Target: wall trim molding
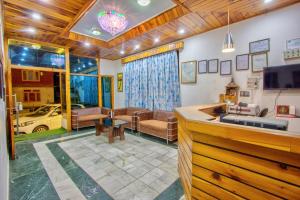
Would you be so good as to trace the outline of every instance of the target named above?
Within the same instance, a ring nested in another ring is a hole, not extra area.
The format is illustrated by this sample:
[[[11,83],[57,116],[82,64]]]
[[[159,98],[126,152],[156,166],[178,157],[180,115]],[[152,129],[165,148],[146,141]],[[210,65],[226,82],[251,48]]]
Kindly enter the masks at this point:
[[[160,47],[155,48],[139,53],[126,57],[121,60],[122,64],[126,64],[126,63],[141,59],[156,55],[167,52],[174,50],[181,49],[185,48],[184,47],[184,42],[182,41],[178,41],[180,42],[176,42],[160,46]]]

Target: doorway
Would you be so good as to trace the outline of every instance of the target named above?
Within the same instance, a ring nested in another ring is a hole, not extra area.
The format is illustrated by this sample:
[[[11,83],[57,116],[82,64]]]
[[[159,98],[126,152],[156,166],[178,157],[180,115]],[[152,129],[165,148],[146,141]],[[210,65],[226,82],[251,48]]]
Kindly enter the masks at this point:
[[[113,103],[114,105],[113,97],[114,99],[113,89],[114,85],[113,84],[113,76],[101,76],[102,94],[102,107],[110,108],[112,109],[114,108]]]

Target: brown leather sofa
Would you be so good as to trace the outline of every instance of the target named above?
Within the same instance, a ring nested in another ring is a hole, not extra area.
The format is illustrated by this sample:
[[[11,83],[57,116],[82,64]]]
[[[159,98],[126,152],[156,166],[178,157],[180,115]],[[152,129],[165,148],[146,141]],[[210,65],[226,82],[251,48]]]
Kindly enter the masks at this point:
[[[71,115],[72,113],[72,115],[71,119],[72,129],[76,129],[81,128],[95,126],[95,122],[93,120],[89,121],[78,121],[78,118],[79,116],[88,115],[102,114],[110,116],[111,110],[112,109],[106,108],[94,107],[92,108],[85,108],[72,110]]]
[[[146,112],[142,112],[137,114],[137,119],[138,121],[137,126],[137,130],[140,132],[151,135],[161,138],[166,139],[167,143],[170,141],[174,141],[177,140],[178,130],[178,123],[174,113],[172,112],[157,110],[158,111],[150,112],[152,111]]]
[[[125,124],[125,128],[128,128],[132,130],[136,130],[136,124],[137,120],[136,115],[140,112],[150,111],[148,110],[143,108],[131,107],[127,107],[129,108],[125,108],[115,109],[113,112],[113,118],[115,119],[122,120],[128,122],[128,123],[126,126]]]

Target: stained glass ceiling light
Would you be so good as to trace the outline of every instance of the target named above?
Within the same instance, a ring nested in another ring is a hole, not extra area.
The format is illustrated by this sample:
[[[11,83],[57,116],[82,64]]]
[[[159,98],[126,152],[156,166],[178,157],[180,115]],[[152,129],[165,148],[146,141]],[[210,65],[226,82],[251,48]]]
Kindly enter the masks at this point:
[[[128,24],[128,22],[124,14],[118,13],[117,11],[113,10],[111,11],[103,11],[98,14],[98,21],[102,29],[108,32],[113,36],[125,30]]]

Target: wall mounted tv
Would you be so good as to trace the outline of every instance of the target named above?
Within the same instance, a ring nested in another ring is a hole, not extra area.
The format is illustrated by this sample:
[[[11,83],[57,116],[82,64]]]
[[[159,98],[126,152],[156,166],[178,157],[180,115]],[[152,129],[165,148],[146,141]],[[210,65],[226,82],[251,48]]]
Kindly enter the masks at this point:
[[[270,67],[264,68],[264,90],[272,90],[293,89],[300,89],[300,64],[295,64],[291,65],[287,65],[274,67]]]

